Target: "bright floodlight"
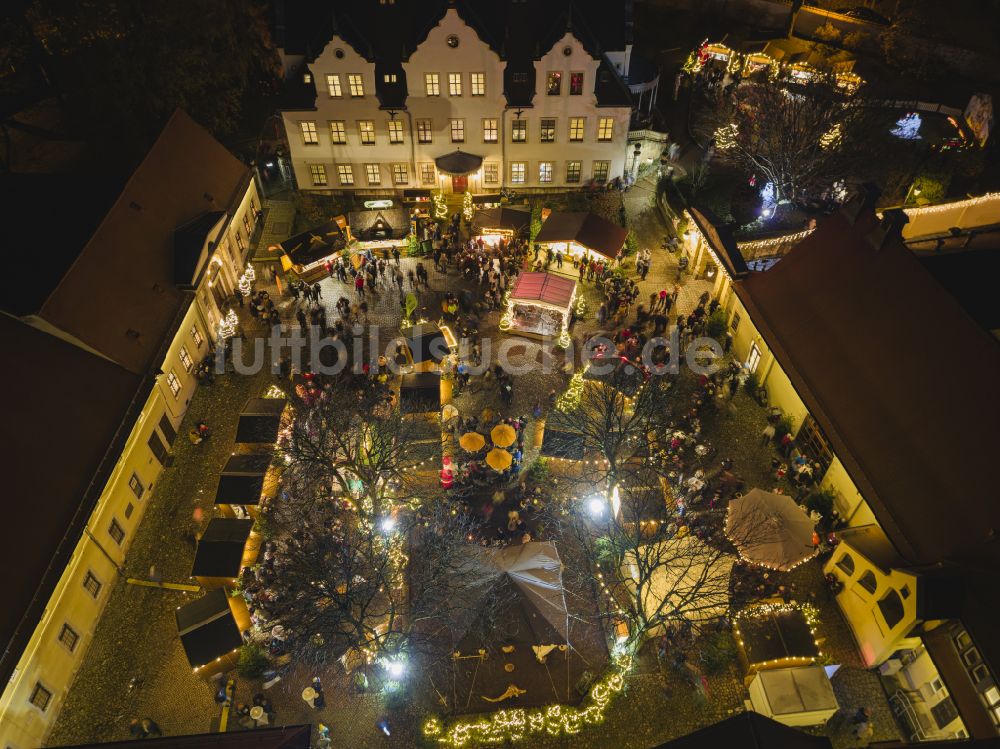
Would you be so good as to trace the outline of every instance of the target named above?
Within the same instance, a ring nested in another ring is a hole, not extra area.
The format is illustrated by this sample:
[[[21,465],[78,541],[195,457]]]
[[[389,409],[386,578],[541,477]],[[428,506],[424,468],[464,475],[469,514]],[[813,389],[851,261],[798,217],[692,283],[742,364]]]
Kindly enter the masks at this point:
[[[588,509],[591,515],[595,517],[599,517],[603,515],[605,504],[604,500],[598,497],[593,497],[588,502]]]
[[[389,661],[385,663],[386,672],[392,679],[399,679],[404,675],[406,668],[404,663],[400,661]]]
[[[392,532],[395,528],[396,522],[394,518],[389,515],[381,520],[380,525],[382,531],[387,534]]]

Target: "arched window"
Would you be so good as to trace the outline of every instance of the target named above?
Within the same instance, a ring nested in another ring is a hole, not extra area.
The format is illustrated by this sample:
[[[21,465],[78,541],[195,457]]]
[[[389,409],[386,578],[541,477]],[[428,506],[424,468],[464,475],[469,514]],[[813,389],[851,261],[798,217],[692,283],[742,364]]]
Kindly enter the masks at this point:
[[[897,625],[904,618],[904,609],[903,602],[898,592],[894,589],[890,589],[882,599],[878,601],[878,606],[886,622],[887,626],[891,629]]]
[[[855,563],[852,556],[846,553],[837,561],[836,566],[843,572],[849,576],[853,575],[855,568]]]
[[[877,585],[877,581],[875,575],[871,570],[868,570],[863,573],[858,582],[865,590],[872,594],[876,591]]]

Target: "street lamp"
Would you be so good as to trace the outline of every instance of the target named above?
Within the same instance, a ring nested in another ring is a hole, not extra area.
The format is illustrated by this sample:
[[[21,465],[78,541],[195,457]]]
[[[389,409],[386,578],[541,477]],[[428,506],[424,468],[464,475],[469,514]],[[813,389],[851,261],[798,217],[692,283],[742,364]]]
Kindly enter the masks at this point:
[[[642,147],[641,141],[634,144],[634,153],[632,169],[632,182],[636,181],[638,170],[639,158]]]

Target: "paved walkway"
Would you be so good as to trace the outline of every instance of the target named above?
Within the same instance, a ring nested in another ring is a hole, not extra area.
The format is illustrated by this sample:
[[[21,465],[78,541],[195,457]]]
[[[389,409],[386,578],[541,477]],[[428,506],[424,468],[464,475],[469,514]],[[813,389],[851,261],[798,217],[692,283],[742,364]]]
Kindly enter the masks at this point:
[[[275,199],[266,199],[264,203],[264,225],[254,250],[253,259],[260,261],[267,260],[271,261],[275,260],[275,255],[268,252],[268,247],[288,239],[292,232],[296,211],[295,205],[292,201]]]

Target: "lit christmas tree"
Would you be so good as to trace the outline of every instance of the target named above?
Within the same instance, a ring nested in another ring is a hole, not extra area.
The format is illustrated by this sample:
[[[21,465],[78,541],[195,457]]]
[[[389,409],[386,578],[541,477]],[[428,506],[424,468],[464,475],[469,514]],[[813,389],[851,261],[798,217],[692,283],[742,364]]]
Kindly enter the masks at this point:
[[[448,214],[447,207],[442,192],[439,192],[435,194],[433,198],[434,206],[434,214],[435,218],[446,218]]]
[[[463,215],[467,221],[471,221],[473,216],[473,204],[471,192],[465,192],[463,200]]]

